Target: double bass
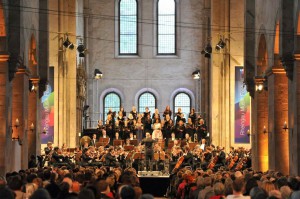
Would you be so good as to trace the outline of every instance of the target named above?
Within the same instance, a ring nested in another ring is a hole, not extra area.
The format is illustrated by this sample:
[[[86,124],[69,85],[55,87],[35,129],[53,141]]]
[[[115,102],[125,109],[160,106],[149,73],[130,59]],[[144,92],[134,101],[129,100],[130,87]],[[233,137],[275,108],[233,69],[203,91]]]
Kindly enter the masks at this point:
[[[209,169],[213,169],[215,166],[218,160],[218,156],[216,155],[211,161],[207,167]]]

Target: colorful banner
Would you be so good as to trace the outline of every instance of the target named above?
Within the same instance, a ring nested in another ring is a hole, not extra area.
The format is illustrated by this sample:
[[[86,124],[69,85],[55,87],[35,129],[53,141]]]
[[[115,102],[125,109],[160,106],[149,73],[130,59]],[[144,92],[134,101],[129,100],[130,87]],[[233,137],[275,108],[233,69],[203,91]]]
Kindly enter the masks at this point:
[[[235,138],[235,143],[244,144],[250,143],[250,138],[247,134],[247,131],[250,130],[250,96],[246,89],[246,87],[243,82],[244,82],[244,71],[243,67],[235,67]]]
[[[54,68],[52,67],[50,68],[49,69],[49,81],[47,85],[46,90],[43,95],[41,99],[41,106],[40,110],[41,110],[40,114],[41,118],[40,122],[41,136],[41,144],[47,144],[47,142],[52,142],[53,144],[54,138],[54,77]]]

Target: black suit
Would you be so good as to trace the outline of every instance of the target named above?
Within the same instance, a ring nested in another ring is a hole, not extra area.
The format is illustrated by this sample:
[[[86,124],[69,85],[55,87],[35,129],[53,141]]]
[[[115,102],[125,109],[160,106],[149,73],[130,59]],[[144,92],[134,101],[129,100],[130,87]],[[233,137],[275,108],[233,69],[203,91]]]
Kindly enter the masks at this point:
[[[115,156],[114,156],[109,152],[108,152],[105,157],[105,159],[106,165],[111,166],[118,166],[117,163]]]
[[[95,139],[92,139],[90,145],[92,146],[96,146],[97,139],[93,140]]]
[[[193,161],[193,157],[192,153],[188,152],[184,157],[184,159],[182,164],[183,168],[185,166],[192,166]]]
[[[152,160],[152,158],[154,153],[153,148],[153,143],[156,141],[151,138],[146,138],[144,139],[143,139],[141,143],[143,145],[144,143],[145,147],[145,150],[146,160]]]

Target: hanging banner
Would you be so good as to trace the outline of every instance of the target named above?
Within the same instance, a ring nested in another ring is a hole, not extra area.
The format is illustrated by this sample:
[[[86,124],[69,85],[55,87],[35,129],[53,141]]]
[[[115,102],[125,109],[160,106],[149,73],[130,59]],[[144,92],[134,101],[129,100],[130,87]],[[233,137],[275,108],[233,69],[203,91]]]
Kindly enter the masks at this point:
[[[41,99],[41,106],[40,110],[41,110],[40,114],[41,120],[40,119],[41,140],[41,144],[47,144],[47,142],[52,142],[53,144],[54,138],[54,68],[50,66],[49,71],[49,77],[48,79],[49,81],[43,95]]]
[[[250,96],[246,89],[246,87],[243,82],[244,82],[244,71],[243,67],[238,66],[240,67],[235,67],[235,138],[235,143],[240,144],[246,144],[250,143],[250,138],[247,134],[247,131],[250,130]]]

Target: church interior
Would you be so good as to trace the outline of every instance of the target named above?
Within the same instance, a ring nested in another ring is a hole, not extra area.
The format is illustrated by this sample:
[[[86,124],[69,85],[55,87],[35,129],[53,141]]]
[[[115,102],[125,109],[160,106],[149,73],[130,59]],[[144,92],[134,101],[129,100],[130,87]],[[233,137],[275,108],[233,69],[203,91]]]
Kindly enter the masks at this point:
[[[300,52],[300,1],[295,0],[104,0],[0,0],[0,141],[0,174],[27,169],[31,155],[41,156],[49,142],[58,147],[65,146],[73,149],[81,145],[82,138],[88,130],[98,129],[100,123],[106,124],[108,111],[114,113],[113,117],[117,117],[121,106],[127,114],[126,118],[134,106],[138,113],[144,113],[147,107],[152,115],[157,108],[161,118],[168,105],[173,114],[170,118],[175,121],[178,108],[182,110],[184,121],[188,122],[190,110],[194,109],[196,116],[204,120],[207,127],[207,141],[215,146],[223,147],[227,155],[231,147],[251,150],[252,170],[265,172],[271,170],[294,176],[300,175],[300,127],[298,132],[298,121],[300,125],[300,74],[297,70]]]

